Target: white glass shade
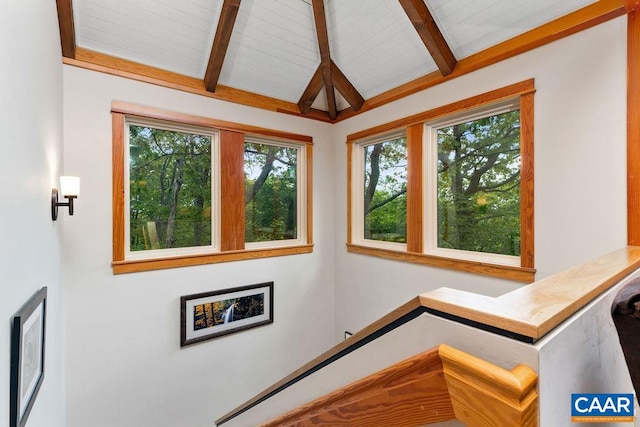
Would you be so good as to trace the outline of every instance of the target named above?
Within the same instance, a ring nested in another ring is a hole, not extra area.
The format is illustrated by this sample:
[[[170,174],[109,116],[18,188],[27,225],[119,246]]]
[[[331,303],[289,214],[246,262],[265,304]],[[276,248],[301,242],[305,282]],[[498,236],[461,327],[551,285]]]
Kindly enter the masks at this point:
[[[60,176],[60,192],[63,197],[76,197],[79,195],[80,187],[80,178],[75,176]]]

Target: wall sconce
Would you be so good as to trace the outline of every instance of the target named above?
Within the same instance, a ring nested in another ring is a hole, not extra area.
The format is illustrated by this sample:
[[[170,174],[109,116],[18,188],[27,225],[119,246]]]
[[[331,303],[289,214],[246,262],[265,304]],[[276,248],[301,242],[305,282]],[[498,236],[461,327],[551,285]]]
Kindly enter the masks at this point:
[[[80,186],[80,178],[73,176],[60,176],[60,191],[64,197],[69,201],[67,202],[59,202],[58,195],[58,191],[56,188],[52,189],[51,198],[51,210],[52,220],[57,220],[58,214],[58,207],[63,206],[69,207],[69,215],[74,215],[74,207],[73,205],[74,199],[78,197]]]

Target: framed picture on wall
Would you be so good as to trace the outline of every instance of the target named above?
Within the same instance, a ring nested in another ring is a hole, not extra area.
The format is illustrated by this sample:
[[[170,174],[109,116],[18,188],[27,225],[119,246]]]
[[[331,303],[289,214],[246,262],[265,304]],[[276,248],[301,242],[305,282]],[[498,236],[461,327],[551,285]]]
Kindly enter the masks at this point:
[[[267,282],[235,288],[182,296],[180,300],[181,308],[181,338],[180,342],[182,347],[199,342],[267,324],[273,323],[273,282]]]
[[[10,427],[24,427],[44,379],[45,365],[46,305],[47,287],[43,287],[30,298],[14,316],[12,321],[11,344],[10,402]]]

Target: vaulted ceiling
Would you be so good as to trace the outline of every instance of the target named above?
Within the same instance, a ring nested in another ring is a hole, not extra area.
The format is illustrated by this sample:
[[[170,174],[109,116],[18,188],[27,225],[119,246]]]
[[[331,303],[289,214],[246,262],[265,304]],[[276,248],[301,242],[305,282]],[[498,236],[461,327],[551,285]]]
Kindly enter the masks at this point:
[[[340,120],[514,55],[624,13],[624,0],[249,0],[57,0],[63,55],[65,63],[125,76],[239,103],[329,121]]]

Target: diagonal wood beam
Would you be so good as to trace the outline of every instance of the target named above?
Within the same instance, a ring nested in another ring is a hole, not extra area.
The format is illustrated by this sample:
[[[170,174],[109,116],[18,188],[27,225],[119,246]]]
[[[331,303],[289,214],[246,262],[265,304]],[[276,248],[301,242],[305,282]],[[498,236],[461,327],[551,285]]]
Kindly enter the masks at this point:
[[[362,106],[365,101],[362,96],[332,60],[331,63],[331,73],[334,85],[342,95],[349,103],[352,107],[354,111],[358,111]]]
[[[329,43],[324,5],[324,0],[312,0],[313,13],[321,59],[320,69],[322,70],[322,74],[326,95],[329,113],[329,117],[333,120],[337,117],[337,110],[331,68],[331,60],[330,56]]]
[[[399,1],[415,28],[424,44],[433,58],[443,76],[452,73],[457,63],[456,59],[423,0],[399,0]]]
[[[76,51],[75,34],[73,13],[72,0],[56,0],[60,37],[63,57],[75,59]]]
[[[300,112],[304,114],[308,113],[314,101],[318,95],[323,86],[324,86],[323,77],[321,66],[319,66],[316,71],[300,99],[298,105]]]
[[[207,91],[215,92],[216,88],[230,40],[241,0],[224,0],[214,40],[205,75],[204,82]]]

